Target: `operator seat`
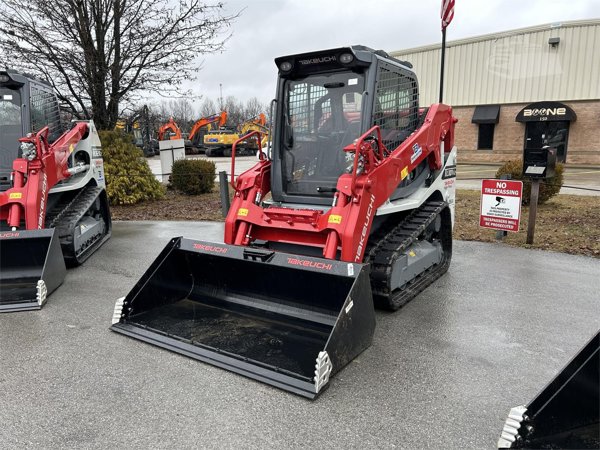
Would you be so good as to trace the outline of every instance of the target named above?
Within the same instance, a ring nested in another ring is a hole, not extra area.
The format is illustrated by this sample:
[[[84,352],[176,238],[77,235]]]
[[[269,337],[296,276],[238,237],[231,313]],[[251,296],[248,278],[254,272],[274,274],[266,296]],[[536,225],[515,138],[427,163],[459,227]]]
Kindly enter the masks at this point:
[[[346,158],[346,153],[343,149],[359,137],[361,125],[360,121],[349,122],[342,114],[341,120],[337,120],[342,123],[335,130],[331,131],[330,139],[322,143],[322,147],[318,157],[317,168],[319,174],[327,178],[337,178],[344,173],[347,165]],[[328,124],[326,120],[321,129]]]

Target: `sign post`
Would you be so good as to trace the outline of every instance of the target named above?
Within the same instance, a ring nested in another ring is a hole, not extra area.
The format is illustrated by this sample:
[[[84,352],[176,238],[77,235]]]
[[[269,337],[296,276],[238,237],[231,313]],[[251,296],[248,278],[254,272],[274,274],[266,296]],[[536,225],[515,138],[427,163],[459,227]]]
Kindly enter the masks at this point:
[[[536,219],[539,194],[540,178],[532,178],[531,181],[531,187],[529,216],[527,234],[526,243],[532,246],[534,239],[535,225]]]
[[[509,180],[487,179],[489,180],[482,180],[481,196],[480,225],[482,227],[503,231],[518,232],[520,219],[522,192],[522,182]]]

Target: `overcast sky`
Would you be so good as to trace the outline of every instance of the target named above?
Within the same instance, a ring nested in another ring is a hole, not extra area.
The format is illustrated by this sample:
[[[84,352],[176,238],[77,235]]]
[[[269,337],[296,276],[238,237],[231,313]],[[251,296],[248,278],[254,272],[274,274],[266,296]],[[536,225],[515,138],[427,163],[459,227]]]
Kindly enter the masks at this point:
[[[223,0],[228,13],[242,12],[240,16],[233,24],[231,37],[223,54],[202,56],[203,67],[191,87],[195,94],[218,100],[221,83],[224,98],[230,94],[243,101],[255,96],[267,104],[274,96],[277,71],[273,61],[275,57],[304,52],[357,44],[390,51],[438,43],[441,39],[439,12],[442,0]],[[456,0],[455,16],[447,31],[447,41],[485,34],[544,24],[584,19],[600,18],[600,0]],[[193,102],[197,110],[201,101]]]

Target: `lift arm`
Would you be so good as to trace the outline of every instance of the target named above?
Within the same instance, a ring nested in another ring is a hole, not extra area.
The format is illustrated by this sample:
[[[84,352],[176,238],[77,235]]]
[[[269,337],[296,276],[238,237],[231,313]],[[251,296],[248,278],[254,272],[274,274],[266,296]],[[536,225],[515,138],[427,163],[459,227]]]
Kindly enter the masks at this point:
[[[0,193],[0,220],[6,220],[9,226],[14,229],[19,229],[21,222],[21,218],[25,217],[25,229],[30,230],[44,228],[48,194],[49,190],[59,182],[80,171],[88,169],[84,167],[68,168],[68,159],[79,141],[87,137],[89,129],[87,122],[77,122],[72,129],[63,134],[59,139],[52,144],[48,144],[48,127],[44,128],[36,134],[20,139],[23,156],[13,161],[13,188]]]
[[[337,250],[341,250],[341,261],[362,262],[368,236],[377,208],[387,200],[403,179],[425,160],[434,171],[442,168],[442,149],[450,150],[454,142],[454,125],[456,121],[449,106],[439,103],[430,108],[423,124],[397,148],[391,151],[384,147],[378,125],[372,128],[361,136],[356,142],[342,150],[355,154],[352,172],[339,176],[332,206],[328,211],[276,207],[262,208],[261,201],[270,190],[270,161],[260,161],[256,167],[241,174],[235,182],[236,193],[225,225],[225,243],[248,246],[253,240],[284,242],[322,248],[324,258],[336,259]]]

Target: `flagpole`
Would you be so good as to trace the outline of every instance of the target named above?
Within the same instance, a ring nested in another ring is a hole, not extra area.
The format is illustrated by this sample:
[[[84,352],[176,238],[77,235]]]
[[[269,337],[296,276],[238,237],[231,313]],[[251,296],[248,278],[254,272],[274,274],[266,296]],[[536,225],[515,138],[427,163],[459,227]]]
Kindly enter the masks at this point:
[[[441,58],[441,67],[440,80],[440,84],[439,103],[443,103],[443,96],[444,74],[445,55],[446,39],[446,28],[444,25],[442,28],[442,35]]]

